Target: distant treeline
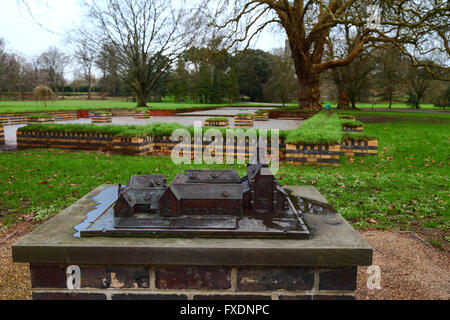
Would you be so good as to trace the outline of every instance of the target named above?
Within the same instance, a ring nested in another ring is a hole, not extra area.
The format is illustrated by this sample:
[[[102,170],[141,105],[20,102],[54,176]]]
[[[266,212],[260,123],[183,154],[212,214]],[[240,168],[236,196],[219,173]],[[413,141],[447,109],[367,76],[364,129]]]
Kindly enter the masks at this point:
[[[298,82],[289,50],[280,49],[269,52],[250,49],[244,52],[232,54],[224,50],[192,47],[184,52],[159,80],[157,86],[149,93],[148,102],[161,102],[167,100],[178,103],[186,102],[204,104],[230,103],[242,101],[284,103],[296,103],[298,96]],[[381,100],[391,102],[399,101],[407,102],[413,107],[419,107],[421,103],[432,103],[441,107],[449,106],[450,88],[446,82],[435,80],[422,68],[413,67],[409,61],[393,49],[381,49],[369,54],[359,56],[349,66],[332,69],[321,76],[322,101],[339,101],[343,94],[352,106],[361,101]],[[47,85],[60,97],[103,99],[109,97],[125,97],[132,100],[136,99],[130,87],[120,79],[114,67],[115,62],[110,47],[98,54],[94,67],[95,72],[83,73],[75,73],[72,81],[66,81],[68,64],[77,65],[77,58],[64,55],[58,48],[51,48],[32,59],[7,51],[3,42],[0,38],[0,100],[32,100],[31,92],[38,85]]]

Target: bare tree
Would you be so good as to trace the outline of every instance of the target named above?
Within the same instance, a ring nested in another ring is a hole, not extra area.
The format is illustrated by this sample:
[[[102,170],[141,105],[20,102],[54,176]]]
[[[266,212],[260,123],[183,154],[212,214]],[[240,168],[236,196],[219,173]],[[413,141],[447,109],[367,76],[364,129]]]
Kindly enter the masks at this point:
[[[415,109],[419,109],[422,101],[425,95],[430,89],[433,83],[433,77],[427,72],[426,68],[421,66],[417,67],[412,64],[407,67],[407,73],[406,82],[408,98],[408,105]]]
[[[116,71],[118,75],[135,93],[140,107],[146,106],[149,93],[157,86],[158,82],[185,48],[192,44],[195,34],[187,28],[193,27],[193,23],[188,23],[187,11],[180,7],[179,3],[172,6],[170,1],[154,0],[105,0],[101,1],[83,1],[86,12],[86,16],[89,20],[80,31],[92,51],[102,52],[102,47],[106,44],[112,47],[111,52],[117,62],[117,70],[110,71]],[[103,66],[108,67],[108,63]]]
[[[76,45],[74,56],[75,59],[80,66],[82,71],[83,78],[87,85],[88,89],[88,97],[89,101],[92,97],[91,95],[92,87],[92,83],[95,78],[93,74],[93,68],[95,64],[96,55],[95,53],[85,40],[80,40]]]
[[[450,52],[448,44],[450,19],[449,1],[433,0],[404,0],[376,1],[381,9],[379,25],[370,23],[376,12],[368,12],[369,5],[375,4],[373,0],[331,0],[327,1],[317,0],[243,0],[229,1],[225,0],[219,5],[215,2],[208,1],[203,7],[217,31],[229,40],[230,47],[238,43],[245,43],[247,47],[256,36],[269,25],[276,24],[284,29],[289,42],[299,84],[298,99],[300,109],[313,110],[321,110],[320,95],[320,74],[330,69],[347,65],[363,52],[381,46],[396,46],[406,55],[418,65],[425,65],[428,71],[438,78],[440,68],[448,69]],[[354,32],[355,45],[351,51],[342,56],[328,59],[325,58],[327,38],[331,35],[344,37],[344,25]],[[423,57],[434,55],[434,65],[422,62]]]
[[[356,101],[361,98],[367,92],[370,85],[370,76],[372,75],[375,64],[372,52],[368,51],[361,52],[358,56],[354,58],[352,62],[344,66],[340,66],[329,69],[324,75],[330,76],[338,90],[338,94],[339,100],[337,109],[356,109]],[[344,26],[344,38],[335,38],[341,34],[334,35],[330,35],[327,40],[327,45],[328,51],[324,54],[325,59],[335,59],[350,54],[359,40],[354,38],[354,35],[348,26]]]
[[[375,73],[374,77],[378,85],[378,87],[384,99],[389,102],[389,109],[391,109],[393,101],[397,91],[402,88],[402,84],[407,79],[405,70],[407,70],[408,62],[398,49],[394,48],[390,48],[386,49],[382,49],[377,51],[375,55]]]
[[[41,54],[36,61],[36,66],[40,74],[44,76],[44,78],[40,80],[45,84],[49,86],[53,91],[57,93],[60,89],[62,93],[64,90],[64,75],[66,66],[68,65],[70,61],[69,57],[62,52],[56,47],[51,47],[46,51]]]

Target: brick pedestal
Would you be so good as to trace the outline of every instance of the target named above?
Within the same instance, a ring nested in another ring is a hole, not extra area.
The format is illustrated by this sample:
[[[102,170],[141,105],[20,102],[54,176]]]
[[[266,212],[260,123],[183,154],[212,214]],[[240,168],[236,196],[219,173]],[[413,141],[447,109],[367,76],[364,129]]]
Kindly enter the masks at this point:
[[[357,268],[336,268],[332,269],[293,267],[276,268],[260,267],[195,266],[99,266],[81,265],[81,288],[77,290],[67,290],[67,265],[36,265],[32,264],[31,269],[33,292],[33,298],[37,300],[71,299],[152,300],[246,300],[313,300],[317,299],[344,300],[354,299],[354,292],[356,288]]]
[[[30,263],[34,300],[56,299],[128,300],[132,299],[161,300],[175,299],[180,300],[242,300],[270,300],[354,299],[355,295],[358,266],[372,265],[372,249],[339,214],[319,215],[308,212],[304,214],[304,220],[313,232],[310,240],[219,238],[138,238],[131,237],[113,238],[100,237],[80,238],[74,233],[76,226],[96,219],[95,215],[110,206],[110,196],[117,193],[117,186],[101,186],[13,246],[13,261]],[[294,194],[324,202],[323,198],[313,187],[289,187]],[[66,271],[69,266],[77,266],[80,273],[79,289],[70,290],[68,284],[74,283]]]

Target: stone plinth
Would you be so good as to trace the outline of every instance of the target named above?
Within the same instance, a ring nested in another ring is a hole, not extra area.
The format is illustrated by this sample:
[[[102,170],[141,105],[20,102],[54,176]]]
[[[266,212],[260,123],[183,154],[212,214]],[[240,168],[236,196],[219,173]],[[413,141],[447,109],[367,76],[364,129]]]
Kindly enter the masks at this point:
[[[321,214],[305,213],[304,218],[313,234],[310,240],[191,238],[109,238],[105,237],[81,238],[74,236],[77,231],[73,227],[91,222],[111,204],[111,196],[117,194],[117,186],[105,186],[98,188],[86,196],[13,246],[13,261],[30,263],[34,299],[92,299],[113,300],[146,299],[150,300],[171,299],[199,300],[218,299],[278,299],[282,300],[341,299],[354,299],[358,266],[372,265],[372,247],[338,214]],[[324,202],[324,198],[313,187],[291,187],[292,194]],[[70,290],[67,285],[68,279],[67,270],[68,266],[77,266],[80,273],[79,289]]]

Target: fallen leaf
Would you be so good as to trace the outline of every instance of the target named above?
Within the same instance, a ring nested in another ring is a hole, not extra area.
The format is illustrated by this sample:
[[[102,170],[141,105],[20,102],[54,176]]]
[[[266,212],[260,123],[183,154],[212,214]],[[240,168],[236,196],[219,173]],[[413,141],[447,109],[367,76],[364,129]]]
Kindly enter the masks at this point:
[[[369,220],[369,222],[373,224],[377,224],[377,221],[372,218],[372,219]]]
[[[26,222],[31,222],[29,221],[33,220],[34,216],[32,215],[26,215],[22,217],[22,220]]]

